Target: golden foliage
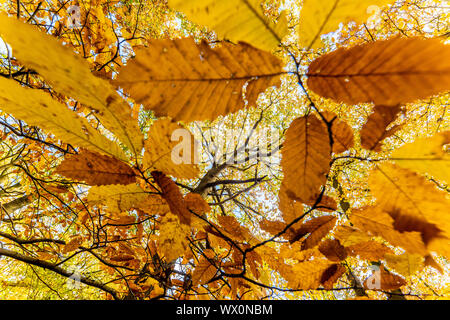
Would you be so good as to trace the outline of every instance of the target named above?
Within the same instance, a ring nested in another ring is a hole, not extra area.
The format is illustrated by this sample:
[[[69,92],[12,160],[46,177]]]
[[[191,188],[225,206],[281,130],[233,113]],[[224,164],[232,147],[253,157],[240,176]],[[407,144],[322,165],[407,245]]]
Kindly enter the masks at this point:
[[[191,1],[175,0],[169,0],[169,6],[186,14],[188,18],[199,24],[206,25],[216,32],[220,38],[229,40],[236,43],[240,41],[246,42],[262,50],[271,51],[278,46],[282,39],[288,32],[287,20],[284,12],[280,17],[278,23],[272,22],[264,13],[260,0],[229,0],[225,2],[220,0],[195,0]]]
[[[380,7],[394,1],[388,0],[362,0],[358,1],[346,0],[324,0],[320,1],[310,0],[303,0],[300,23],[298,26],[299,44],[303,47],[308,48],[319,48],[321,43],[320,36],[338,29],[340,23],[346,23],[350,21],[364,22],[370,16],[375,12],[370,11],[370,6],[376,5]]]
[[[199,172],[197,165],[195,165],[196,159],[196,154],[194,138],[187,129],[185,129],[168,119],[161,119],[154,122],[151,127],[149,133],[149,137],[145,142],[145,152],[143,160],[145,170],[149,169],[153,171],[163,171],[167,174],[177,178],[194,178],[198,176]],[[176,145],[183,142],[182,146],[188,145],[192,149],[181,149],[175,156],[171,155],[176,151]],[[182,141],[178,143],[178,136],[173,134],[181,130]],[[190,143],[185,142],[186,137],[184,137],[185,133],[189,134]],[[183,161],[182,163],[176,163],[174,160],[175,157]],[[182,153],[187,153],[186,155]]]
[[[283,183],[289,193],[303,201],[307,201],[319,194],[321,186],[325,184],[330,166],[330,160],[331,150],[329,142],[327,129],[323,123],[314,115],[299,118],[294,121],[289,128],[286,134],[286,139],[282,151],[282,166],[284,174],[284,178]]]
[[[379,105],[394,105],[411,102],[444,92],[450,87],[450,62],[447,58],[450,54],[450,47],[444,44],[438,39],[400,38],[386,40],[353,47],[348,49],[342,48],[318,58],[310,65],[308,73],[308,87],[316,93],[324,97],[349,104],[372,103]],[[372,83],[377,83],[376,87]]]
[[[126,91],[137,102],[154,111],[157,116],[169,116],[175,120],[188,122],[196,120],[214,119],[220,115],[225,115],[239,110],[245,107],[247,101],[249,105],[254,105],[260,93],[272,86],[278,86],[280,82],[280,76],[283,72],[281,60],[266,52],[254,48],[244,43],[233,45],[225,42],[220,46],[212,48],[204,41],[197,45],[192,38],[172,40],[152,40],[148,49],[137,50],[136,57],[121,71],[116,83]],[[247,84],[244,92],[244,84]]]
[[[115,158],[99,154],[85,149],[74,155],[67,155],[57,169],[57,173],[77,181],[84,181],[90,185],[96,185],[100,186],[102,185],[121,184],[126,185],[136,181],[136,175],[131,167]]]
[[[140,152],[142,145],[142,136],[136,122],[132,119],[129,107],[113,89],[108,82],[94,76],[85,61],[80,57],[74,54],[71,49],[61,45],[59,41],[28,24],[20,22],[14,18],[8,17],[4,14],[0,14],[0,35],[14,48],[14,55],[23,63],[40,74],[52,85],[55,90],[77,99],[82,103],[96,110],[96,116],[102,120],[103,125],[112,131],[125,144],[136,153]]]

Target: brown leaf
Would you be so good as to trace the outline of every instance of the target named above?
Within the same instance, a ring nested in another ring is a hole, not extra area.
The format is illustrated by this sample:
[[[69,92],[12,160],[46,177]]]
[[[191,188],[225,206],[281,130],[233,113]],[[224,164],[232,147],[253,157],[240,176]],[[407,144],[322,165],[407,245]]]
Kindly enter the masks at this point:
[[[407,283],[403,278],[393,274],[385,270],[383,266],[380,266],[380,269],[367,279],[363,282],[364,288],[371,290],[395,290],[401,287]]]
[[[371,240],[363,242],[354,244],[346,248],[349,255],[352,256],[359,256],[360,258],[365,260],[376,261],[384,259],[386,254],[391,254],[394,252],[390,248],[376,241]]]
[[[78,249],[81,244],[83,240],[81,236],[76,236],[70,240],[63,248],[61,252],[64,254],[66,254],[75,250]]]
[[[222,226],[224,231],[231,235],[234,239],[241,241],[243,241],[247,240],[252,237],[248,229],[240,225],[240,224],[236,219],[234,216],[218,216],[218,220],[220,225]]]
[[[400,105],[392,106],[380,105],[374,106],[373,113],[369,117],[366,123],[364,124],[360,133],[361,137],[361,143],[362,147],[369,150],[373,150],[379,152],[381,151],[381,142],[385,139],[391,136],[401,128],[401,126],[396,125],[391,128],[387,130],[388,126],[396,119],[398,114],[401,110]]]
[[[332,152],[338,154],[346,151],[354,146],[354,136],[352,128],[344,121],[337,118],[337,117],[333,112],[326,111],[321,113],[327,121],[332,121],[331,128],[332,135],[333,139],[333,145]]]
[[[222,43],[220,47],[211,48],[205,41],[197,45],[192,38],[172,40],[151,40],[149,48],[137,50],[135,59],[129,62],[127,66],[120,72],[117,83],[139,103],[154,111],[157,116],[169,116],[175,120],[189,121],[213,119],[244,108],[246,104],[243,98],[244,85],[248,83],[244,94],[249,105],[254,105],[260,93],[269,87],[280,85],[280,76],[283,72],[283,62],[270,53],[254,48],[242,42],[237,45]]]
[[[284,175],[283,183],[289,192],[303,201],[308,201],[319,192],[321,187],[326,183],[326,176],[330,169],[331,151],[327,127],[316,116],[311,115],[305,117],[297,118],[291,125],[286,134],[286,139],[282,149],[282,158],[281,165],[283,169]]]
[[[332,289],[334,284],[342,275],[346,273],[347,270],[343,265],[339,264],[333,264],[324,271],[321,278],[320,282],[321,282],[325,289],[330,290]]]
[[[203,199],[201,195],[192,192],[187,194],[184,198],[185,203],[188,209],[193,211],[200,215],[207,213],[211,210],[211,209],[208,203]]]
[[[162,193],[162,197],[166,200],[172,213],[176,215],[180,220],[181,223],[188,225],[190,225],[191,221],[191,213],[188,208],[180,191],[178,186],[176,185],[174,181],[167,177],[163,172],[153,171],[151,174],[157,184],[161,189]]]
[[[323,255],[327,257],[327,259],[334,262],[338,262],[344,260],[347,256],[346,248],[345,248],[340,244],[338,240],[332,240],[329,239],[322,241],[319,245],[318,249]]]
[[[66,177],[79,181],[83,181],[90,185],[95,186],[118,184],[127,185],[136,181],[136,177],[132,168],[125,163],[115,158],[84,149],[82,149],[77,155],[67,155],[57,169],[56,172]]]
[[[309,67],[307,84],[310,89],[321,96],[349,104],[374,103],[378,105],[393,105],[408,103],[450,90],[450,46],[443,44],[440,39],[404,38],[394,38],[388,40],[378,41],[349,48],[342,48],[318,58]]]

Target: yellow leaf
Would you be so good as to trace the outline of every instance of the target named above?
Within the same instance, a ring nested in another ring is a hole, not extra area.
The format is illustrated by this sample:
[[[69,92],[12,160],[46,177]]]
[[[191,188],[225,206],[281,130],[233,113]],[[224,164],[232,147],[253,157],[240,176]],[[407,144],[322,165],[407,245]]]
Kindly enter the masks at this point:
[[[181,223],[177,216],[171,213],[167,213],[161,220],[160,225],[161,223],[160,233],[157,239],[159,249],[166,259],[167,262],[170,262],[182,256],[189,244],[188,239],[186,238],[189,234],[190,228],[184,224]]]
[[[372,193],[377,200],[377,207],[390,215],[396,221],[395,228],[400,231],[407,231],[418,232],[429,249],[436,252],[447,256],[450,252],[448,244],[450,237],[450,220],[447,215],[442,213],[448,212],[450,205],[450,201],[447,194],[443,191],[438,189],[435,185],[424,177],[409,170],[401,168],[395,165],[385,164],[379,166],[370,173],[369,180],[370,189]],[[403,235],[408,232],[402,232]]]
[[[392,153],[391,157],[395,159],[396,165],[416,171],[422,174],[428,174],[437,179],[450,183],[450,150],[449,146],[450,142],[450,131],[446,131],[438,134],[430,138],[425,138],[419,139],[412,143],[407,144]]]
[[[391,106],[378,105],[374,107],[373,112],[369,117],[366,123],[364,124],[360,133],[361,137],[361,146],[366,149],[371,150],[377,151],[377,152],[381,151],[381,142],[385,139],[393,135],[397,131],[402,127],[397,125],[396,125],[387,130],[388,127],[396,118],[401,109],[399,105]]]
[[[103,125],[112,132],[135,153],[140,153],[142,146],[142,135],[135,120],[131,118],[130,108],[117,93],[108,82],[94,76],[91,72],[86,62],[81,58],[77,56],[67,47],[62,46],[58,40],[40,31],[34,26],[21,22],[4,14],[0,14],[0,34],[3,39],[10,44],[17,59],[28,67],[36,71],[58,91],[63,94],[73,97],[83,104],[90,106],[97,111],[96,117],[100,119]]]
[[[393,269],[398,273],[406,277],[413,275],[418,271],[422,269],[424,265],[422,260],[424,260],[422,256],[417,254],[410,254],[404,253],[406,254],[398,255],[390,254],[386,254],[385,259],[388,266]]]
[[[7,79],[0,77],[0,99],[1,109],[6,112],[10,113],[15,117],[25,121],[30,125],[38,126],[47,131],[53,134],[60,139],[75,146],[84,147],[97,152],[107,155],[114,156],[120,159],[126,159],[125,155],[118,145],[107,139],[98,131],[93,128],[87,121],[71,111],[64,105],[51,98],[51,96],[40,90],[27,89],[22,87],[13,80]]]
[[[350,216],[350,220],[356,227],[369,233],[374,236],[380,236],[395,246],[399,246],[411,253],[417,253],[422,255],[426,255],[427,251],[422,239],[420,232],[399,232],[393,227],[394,222],[393,218],[387,213],[383,211],[378,207],[368,207],[358,210],[354,210]]]
[[[377,41],[353,47],[348,49],[342,48],[318,58],[309,67],[307,84],[310,89],[321,96],[349,104],[374,103],[378,105],[393,105],[408,103],[450,90],[450,46],[444,44],[438,39],[406,38],[393,38],[393,39]]]
[[[273,23],[269,18],[265,16],[261,4],[261,0],[193,0],[189,1],[179,0],[169,0],[169,6],[186,14],[187,18],[199,24],[208,26],[218,34],[219,38],[229,40],[235,43],[242,41],[246,42],[262,50],[270,51],[277,46],[288,32],[287,20],[284,11],[281,15],[277,24]]]
[[[375,13],[371,6],[376,6],[380,9],[385,5],[395,1],[389,0],[360,0],[356,1],[352,0],[303,0],[303,6],[301,12],[300,22],[298,26],[299,42],[302,47],[309,48],[317,48],[321,45],[320,36],[332,32],[339,28],[340,23],[346,23],[350,21],[362,22]]]
[[[354,245],[363,242],[369,241],[370,237],[364,232],[356,228],[348,226],[342,225],[336,228],[334,232],[334,237],[339,240],[339,241],[342,245],[346,247]]]
[[[149,169],[163,172],[177,178],[195,178],[199,175],[199,170],[196,164],[195,143],[193,136],[190,132],[168,119],[161,119],[154,122],[151,127],[148,134],[149,138],[145,142],[145,152],[143,161],[145,169]],[[181,146],[180,150],[174,154],[178,149],[177,145]],[[181,138],[180,142],[177,140]]]
[[[219,116],[240,110],[246,106],[243,96],[244,92],[244,85],[248,83],[245,89],[245,97],[249,105],[254,105],[260,93],[272,86],[280,85],[280,76],[283,72],[283,62],[271,54],[254,48],[244,43],[234,45],[227,43],[212,48],[205,42],[197,44],[190,38],[172,40],[151,40],[149,48],[137,50],[136,55],[120,73],[116,81],[117,85],[121,87],[137,102],[143,104],[145,108],[153,110],[158,117],[169,116],[174,120],[188,122],[196,120],[214,119]]]

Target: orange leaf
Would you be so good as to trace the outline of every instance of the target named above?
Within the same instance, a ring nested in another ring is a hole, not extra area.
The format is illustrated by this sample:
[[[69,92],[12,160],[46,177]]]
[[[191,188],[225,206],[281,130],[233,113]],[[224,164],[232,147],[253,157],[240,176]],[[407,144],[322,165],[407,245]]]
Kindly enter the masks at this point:
[[[66,177],[79,181],[83,181],[92,186],[97,186],[115,184],[121,184],[123,185],[130,184],[136,181],[136,177],[132,168],[125,163],[115,158],[84,149],[82,149],[77,155],[67,155],[61,164],[57,168],[56,172]]]
[[[298,118],[291,125],[286,134],[286,139],[282,149],[282,158],[281,165],[283,169],[284,175],[283,183],[288,191],[303,201],[307,201],[319,193],[320,189],[326,182],[326,176],[330,170],[331,152],[328,131],[323,122],[319,120],[315,115]]]

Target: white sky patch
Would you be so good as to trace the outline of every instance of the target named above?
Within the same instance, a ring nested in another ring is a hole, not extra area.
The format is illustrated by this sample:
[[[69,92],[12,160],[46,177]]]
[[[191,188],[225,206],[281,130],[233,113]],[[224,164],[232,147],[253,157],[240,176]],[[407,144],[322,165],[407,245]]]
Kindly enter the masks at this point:
[[[0,37],[0,55],[6,57],[11,57],[12,55],[12,49],[10,45],[8,44]]]

